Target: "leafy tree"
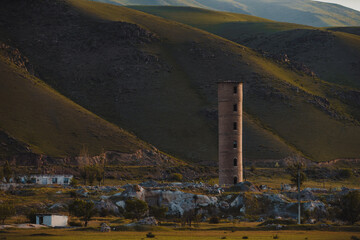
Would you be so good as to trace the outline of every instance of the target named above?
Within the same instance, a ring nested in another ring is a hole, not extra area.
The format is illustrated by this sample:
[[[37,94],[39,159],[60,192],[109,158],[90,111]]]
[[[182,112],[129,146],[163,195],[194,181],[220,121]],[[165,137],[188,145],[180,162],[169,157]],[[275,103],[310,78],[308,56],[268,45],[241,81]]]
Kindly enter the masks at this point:
[[[135,199],[130,199],[126,200],[125,213],[125,217],[131,219],[136,219],[138,220],[146,215],[148,211],[148,207],[147,203],[141,200],[134,198]]]
[[[300,188],[302,185],[307,179],[306,175],[304,171],[306,166],[302,158],[298,157],[295,157],[289,161],[287,165],[286,171],[290,174],[290,179],[292,183],[298,187],[300,184]],[[299,177],[300,174],[300,179]]]
[[[149,209],[149,215],[151,216],[153,216],[157,219],[164,219],[166,217],[166,213],[168,210],[169,209],[165,206],[159,206],[161,207],[154,206],[150,206]]]
[[[88,166],[84,166],[81,170],[80,168],[80,176],[83,181],[83,184],[86,185],[88,176],[87,167]]]
[[[38,212],[36,209],[31,209],[31,210],[27,212],[26,216],[30,223],[31,223],[35,224],[36,222],[36,216]]]
[[[94,166],[87,166],[87,177],[88,181],[91,186],[93,185],[96,177],[97,172],[97,168]]]
[[[69,213],[74,216],[81,218],[84,222],[84,226],[87,227],[88,221],[90,221],[92,217],[96,214],[96,209],[95,211],[94,203],[90,201],[87,201],[76,199],[69,205]]]
[[[349,222],[353,224],[358,221],[360,221],[360,191],[352,191],[342,197],[340,203],[341,209],[341,213],[340,217],[344,220]]]
[[[353,175],[353,173],[351,169],[342,169],[338,172],[340,173],[338,174],[341,179],[348,179],[352,177]]]
[[[2,182],[4,177],[3,170],[3,168],[1,168],[0,171],[0,182]]]
[[[4,224],[6,219],[14,215],[15,215],[15,209],[13,205],[8,202],[7,202],[0,204],[0,221],[1,219],[3,226]]]
[[[197,215],[194,209],[189,209],[191,210],[184,211],[184,212],[181,219],[181,225],[184,226],[185,226],[187,223],[190,228],[192,226],[192,222],[195,221],[196,223],[197,219]]]
[[[8,161],[5,161],[3,168],[3,175],[6,181],[7,182],[9,183],[13,172],[10,165]]]
[[[97,167],[96,168],[96,179],[98,182],[100,186],[101,184],[102,179],[103,181],[104,169],[99,166]]]
[[[78,180],[73,177],[74,178],[71,178],[70,182],[70,186],[74,187],[78,186]]]
[[[298,192],[298,224],[301,224],[301,201],[300,190],[301,186],[306,179],[306,175],[304,171],[305,169],[305,165],[304,160],[302,157],[298,156],[294,156],[294,157],[288,159],[287,170],[287,171],[290,175],[290,179],[293,184],[296,184]]]
[[[103,180],[103,175],[104,173],[102,168],[98,166],[94,165],[93,166],[89,165],[85,165],[81,171],[80,174],[82,179],[83,179],[85,186],[87,181],[90,184],[88,185],[93,185],[95,180],[99,182],[99,186],[100,185],[102,180]]]

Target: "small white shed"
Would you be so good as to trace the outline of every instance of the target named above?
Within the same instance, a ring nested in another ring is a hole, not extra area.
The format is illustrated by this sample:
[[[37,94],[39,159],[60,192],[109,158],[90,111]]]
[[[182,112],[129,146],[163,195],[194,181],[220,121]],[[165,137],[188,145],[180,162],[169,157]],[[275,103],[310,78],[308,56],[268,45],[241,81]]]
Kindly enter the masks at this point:
[[[63,215],[47,214],[40,214],[36,215],[36,224],[40,224],[52,227],[66,227],[68,223],[68,216]]]

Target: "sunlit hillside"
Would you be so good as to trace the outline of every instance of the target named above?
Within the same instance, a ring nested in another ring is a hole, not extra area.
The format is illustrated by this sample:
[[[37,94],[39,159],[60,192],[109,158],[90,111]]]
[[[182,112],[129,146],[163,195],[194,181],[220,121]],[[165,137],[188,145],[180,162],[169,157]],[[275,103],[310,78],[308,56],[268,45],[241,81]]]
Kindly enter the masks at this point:
[[[360,140],[359,111],[348,93],[358,94],[354,89],[330,83],[263,55],[251,49],[205,31],[186,25],[128,8],[88,1],[45,2],[17,0],[6,2],[0,12],[0,20],[6,23],[0,29],[28,58],[40,78],[68,98],[108,121],[133,132],[139,137],[168,153],[187,160],[217,164],[217,109],[216,82],[223,80],[244,80],[245,92],[244,154],[246,159],[281,158],[296,152],[318,161],[340,158],[356,158],[359,154],[358,144]]]

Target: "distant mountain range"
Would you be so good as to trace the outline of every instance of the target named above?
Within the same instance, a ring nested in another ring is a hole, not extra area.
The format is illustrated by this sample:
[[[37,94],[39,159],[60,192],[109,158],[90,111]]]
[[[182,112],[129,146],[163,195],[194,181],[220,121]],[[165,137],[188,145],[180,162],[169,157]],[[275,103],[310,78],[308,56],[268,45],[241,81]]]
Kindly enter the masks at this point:
[[[173,6],[188,6],[223,11],[252,15],[277,21],[301,24],[319,27],[334,26],[360,26],[360,12],[340,5],[309,0],[97,0],[97,1],[115,4],[126,5],[150,5]]]

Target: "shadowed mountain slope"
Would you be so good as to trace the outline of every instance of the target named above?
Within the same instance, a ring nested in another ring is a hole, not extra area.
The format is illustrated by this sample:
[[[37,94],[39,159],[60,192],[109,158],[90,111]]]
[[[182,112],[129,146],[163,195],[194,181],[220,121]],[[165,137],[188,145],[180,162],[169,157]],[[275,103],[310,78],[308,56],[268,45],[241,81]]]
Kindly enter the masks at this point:
[[[10,47],[1,43],[0,60],[0,128],[6,131],[10,136],[3,132],[0,134],[1,144],[0,153],[3,157],[4,155],[31,152],[41,154],[45,154],[56,157],[73,156],[79,154],[79,150],[84,146],[88,148],[91,155],[102,151],[102,148],[108,150],[115,150],[123,152],[134,152],[139,149],[145,149],[150,148],[150,145],[146,144],[138,139],[133,135],[101,119],[58,93],[38,79],[30,74],[24,69],[14,64],[10,59],[7,53]],[[21,55],[16,55],[17,60],[21,58]],[[12,48],[12,52],[19,52]]]
[[[340,5],[309,0],[220,0],[138,0],[96,0],[98,1],[123,5],[149,5],[172,6],[187,6],[211,9],[214,10],[231,12],[251,15],[283,22],[288,22],[320,27],[329,26],[360,26],[360,12]]]
[[[188,160],[199,162],[217,163],[217,111],[216,82],[223,80],[242,80],[245,84],[245,96],[244,153],[246,159],[271,158],[282,158],[294,152],[299,152],[315,160],[327,160],[337,158],[356,158],[359,154],[358,143],[360,139],[358,92],[353,89],[331,84],[285,65],[281,62],[266,58],[250,49],[204,31],[127,8],[87,1],[75,1],[18,0],[6,2],[0,11],[1,31],[27,56],[34,67],[35,74],[66,96],[98,115],[115,124],[131,130],[139,137],[167,152]]]

